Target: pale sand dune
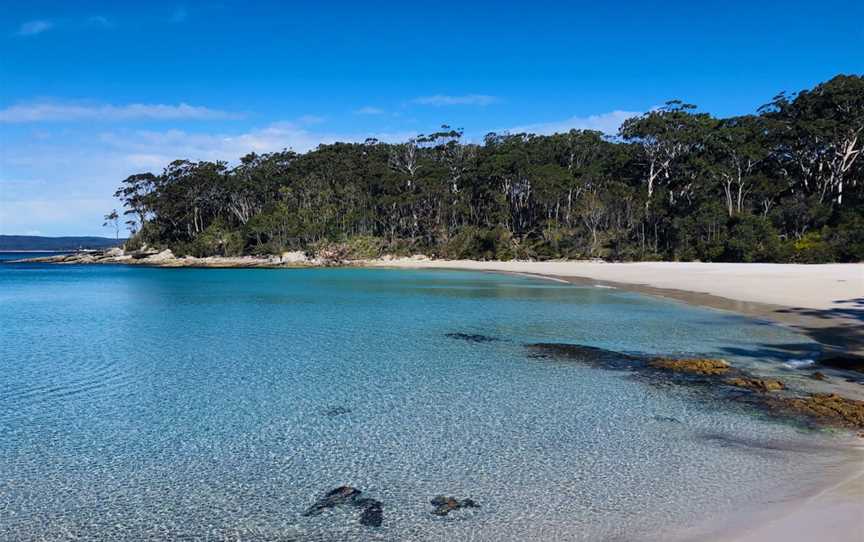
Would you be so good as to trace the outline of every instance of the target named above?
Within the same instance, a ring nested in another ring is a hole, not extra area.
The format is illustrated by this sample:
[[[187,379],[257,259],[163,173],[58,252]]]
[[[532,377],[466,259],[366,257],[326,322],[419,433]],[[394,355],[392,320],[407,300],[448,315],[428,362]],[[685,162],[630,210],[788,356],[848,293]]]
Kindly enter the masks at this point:
[[[732,311],[767,319],[793,327],[836,352],[864,355],[864,264],[828,264],[820,265],[666,262],[615,263],[575,261],[537,262],[515,261],[510,262],[453,260],[424,260],[408,258],[367,262],[367,265],[407,268],[439,268],[535,274],[580,283],[591,282],[615,286],[644,293],[672,298],[694,304]]]

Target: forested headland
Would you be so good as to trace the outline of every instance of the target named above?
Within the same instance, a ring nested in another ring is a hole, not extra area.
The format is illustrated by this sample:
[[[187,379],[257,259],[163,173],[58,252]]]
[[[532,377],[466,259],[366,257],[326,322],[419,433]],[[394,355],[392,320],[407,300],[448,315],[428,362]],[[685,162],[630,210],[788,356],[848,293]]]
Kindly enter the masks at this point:
[[[243,156],[237,164],[176,160],[159,173],[141,173],[125,178],[115,195],[122,201],[133,237],[126,245],[132,250],[143,245],[171,248],[175,254],[196,256],[277,253],[287,250],[315,251],[334,244],[355,257],[417,253],[446,258],[497,259],[602,258],[612,260],[680,260],[807,263],[864,261],[864,76],[840,75],[809,90],[779,95],[751,115],[719,119],[679,100],[625,121],[616,137],[582,129],[554,135],[488,133],[481,144],[461,142],[462,130],[443,126],[441,131],[394,145],[370,139],[362,143],[335,143],[303,154],[287,151]]]

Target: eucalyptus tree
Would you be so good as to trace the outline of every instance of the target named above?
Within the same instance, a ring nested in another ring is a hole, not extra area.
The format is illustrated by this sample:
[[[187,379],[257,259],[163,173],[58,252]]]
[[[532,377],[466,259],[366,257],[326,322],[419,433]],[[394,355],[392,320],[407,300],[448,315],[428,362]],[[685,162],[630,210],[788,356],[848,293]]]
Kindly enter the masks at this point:
[[[765,136],[765,125],[762,119],[753,115],[734,117],[720,121],[711,135],[709,144],[712,154],[709,167],[711,174],[722,186],[729,217],[743,213],[745,209],[746,198],[750,195],[756,182],[764,178],[763,167],[770,154],[770,148]]]
[[[844,185],[858,186],[864,176],[861,155],[864,150],[864,77],[839,75],[828,81],[820,84],[811,90],[804,90],[792,96],[782,93],[763,109],[767,117],[775,123],[774,130],[778,143],[778,150],[783,166],[792,174],[799,178],[805,190],[818,194],[820,203],[829,198],[842,205]]]
[[[647,200],[651,200],[657,185],[661,182],[672,179],[676,162],[686,157],[705,143],[705,128],[711,125],[711,117],[705,113],[695,113],[696,106],[675,100],[668,102],[662,107],[639,116],[626,119],[618,132],[624,140],[635,143],[640,150],[645,167],[644,182],[647,187]]]
[[[109,227],[113,229],[115,234],[115,240],[119,240],[120,222],[120,215],[116,209],[114,209],[109,213],[104,216],[103,227]]]

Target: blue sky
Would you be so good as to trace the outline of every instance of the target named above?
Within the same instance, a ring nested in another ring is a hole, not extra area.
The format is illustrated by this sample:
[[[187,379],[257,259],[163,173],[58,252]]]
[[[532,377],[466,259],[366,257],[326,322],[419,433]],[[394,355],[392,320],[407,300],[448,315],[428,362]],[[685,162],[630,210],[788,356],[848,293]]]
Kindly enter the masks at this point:
[[[355,2],[301,3],[222,0],[215,2],[5,2],[0,16],[0,234],[107,234],[100,217],[118,204],[110,197],[118,183],[130,173],[159,170],[173,158],[234,160],[248,151],[307,150],[322,142],[378,137],[389,142],[432,130],[444,122],[463,129],[476,141],[489,131],[524,130],[545,133],[577,127],[614,131],[622,119],[672,99],[683,99],[721,117],[751,112],[782,90],[797,91],[841,73],[864,73],[864,2],[825,0],[818,2],[433,2]]]

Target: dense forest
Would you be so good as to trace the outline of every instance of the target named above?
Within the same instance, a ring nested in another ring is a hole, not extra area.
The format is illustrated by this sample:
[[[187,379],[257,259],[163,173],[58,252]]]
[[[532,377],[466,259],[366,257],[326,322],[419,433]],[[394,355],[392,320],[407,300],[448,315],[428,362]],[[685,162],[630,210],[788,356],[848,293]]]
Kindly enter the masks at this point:
[[[158,174],[140,173],[125,179],[115,195],[123,202],[132,238],[126,245],[133,249],[146,244],[196,256],[271,253],[300,249],[314,252],[333,245],[357,257],[417,253],[450,258],[501,259],[603,258],[613,260],[671,260],[797,262],[864,261],[864,77],[840,75],[809,90],[779,95],[752,115],[719,119],[677,100],[625,122],[616,137],[584,129],[546,136],[527,134],[488,134],[481,145],[461,143],[462,131],[444,125],[440,131],[393,145],[370,139],[362,143],[336,143],[302,154],[289,151],[242,156],[238,164],[176,160]]]

